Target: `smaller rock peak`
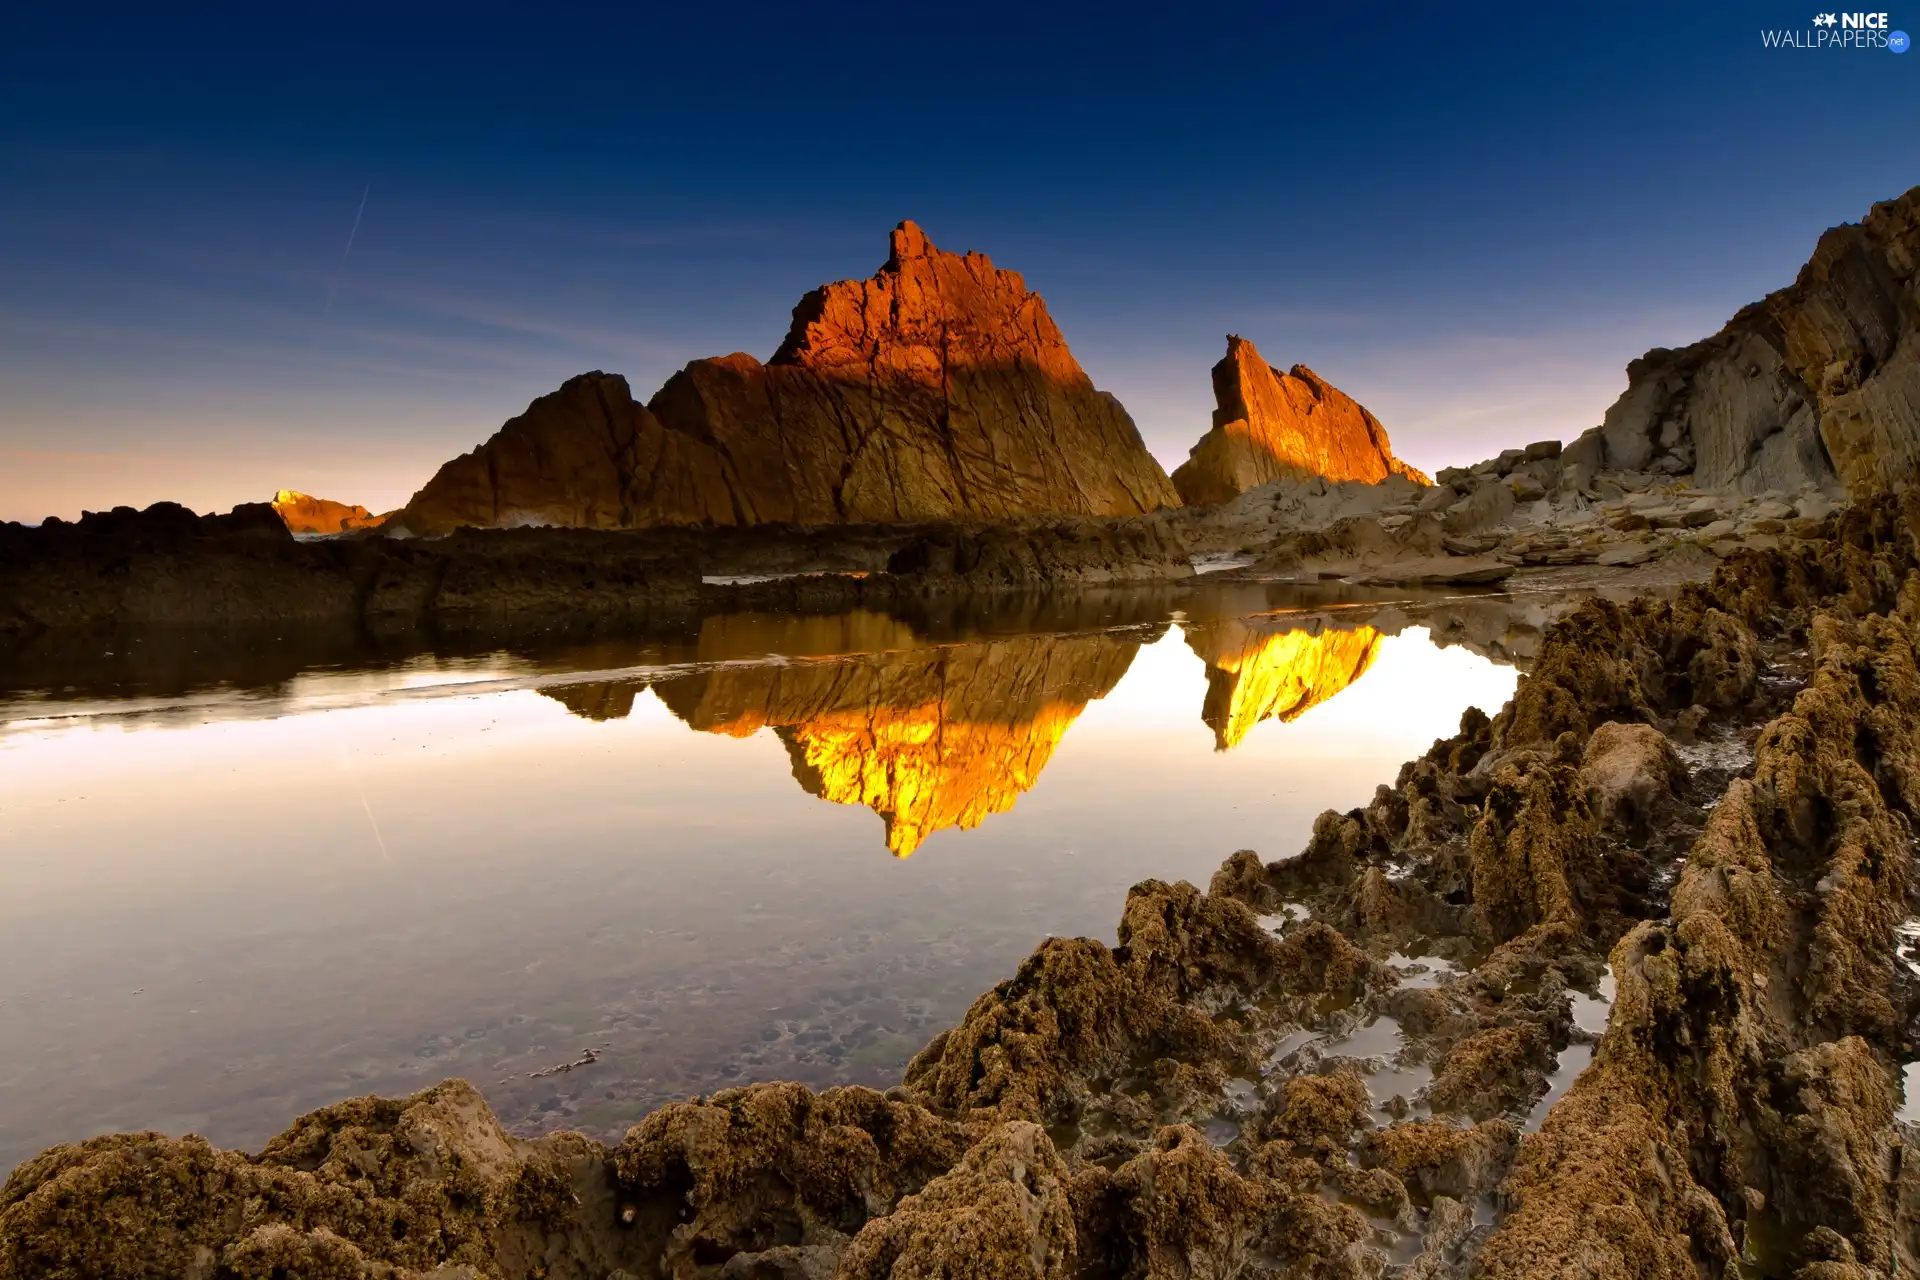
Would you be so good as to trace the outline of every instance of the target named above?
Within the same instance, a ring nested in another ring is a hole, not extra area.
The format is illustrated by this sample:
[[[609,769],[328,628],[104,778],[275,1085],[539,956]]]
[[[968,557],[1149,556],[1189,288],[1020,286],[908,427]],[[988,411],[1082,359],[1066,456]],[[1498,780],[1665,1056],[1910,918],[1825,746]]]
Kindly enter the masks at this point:
[[[896,268],[905,260],[929,257],[935,250],[921,228],[911,220],[904,220],[891,233],[889,267]]]

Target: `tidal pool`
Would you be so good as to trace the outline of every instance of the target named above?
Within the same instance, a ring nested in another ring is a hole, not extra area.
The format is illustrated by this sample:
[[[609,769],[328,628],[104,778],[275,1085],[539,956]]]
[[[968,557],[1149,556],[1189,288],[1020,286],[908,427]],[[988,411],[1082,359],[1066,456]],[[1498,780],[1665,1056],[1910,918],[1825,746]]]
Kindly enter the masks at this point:
[[[673,636],[346,663],[171,637],[193,669],[177,678],[88,680],[18,659],[0,696],[0,1172],[52,1143],[147,1127],[253,1150],[303,1111],[358,1093],[405,1093],[448,1075],[470,1078],[517,1132],[569,1127],[614,1136],[654,1106],[753,1079],[894,1084],[909,1057],[1050,934],[1112,938],[1127,887],[1145,878],[1206,880],[1236,848],[1291,856],[1323,809],[1357,807],[1474,705],[1492,713],[1511,695],[1517,672],[1462,647],[1437,647],[1440,625],[1401,601],[1319,608],[1297,593],[1282,606],[1240,593],[1124,621],[930,628],[881,614],[711,616]],[[98,641],[108,666],[143,639]]]

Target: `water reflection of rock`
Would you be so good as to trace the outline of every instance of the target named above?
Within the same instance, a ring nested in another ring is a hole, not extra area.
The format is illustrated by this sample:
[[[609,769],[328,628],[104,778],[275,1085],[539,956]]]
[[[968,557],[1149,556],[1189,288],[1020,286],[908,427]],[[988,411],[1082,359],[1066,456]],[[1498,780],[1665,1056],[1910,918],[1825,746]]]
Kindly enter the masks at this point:
[[[1183,629],[1188,646],[1207,665],[1207,690],[1202,710],[1203,721],[1214,731],[1217,750],[1237,746],[1255,725],[1267,719],[1291,720],[1342,691],[1367,672],[1378,652],[1381,633],[1368,625],[1339,629],[1318,616],[1266,619],[1234,619],[1191,624]]]
[[[602,720],[629,714],[635,695],[649,683],[664,705],[695,730],[743,737],[772,727],[789,750],[796,779],[810,793],[836,803],[867,806],[884,817],[889,850],[904,858],[940,829],[977,827],[987,816],[1008,810],[1037,780],[1061,738],[1089,701],[1107,694],[1125,673],[1142,641],[1156,637],[1159,629],[1116,633],[1024,635],[933,647],[895,618],[859,613],[834,618],[716,617],[705,622],[696,651],[699,670],[657,679],[571,684],[544,690],[578,714]],[[812,660],[728,662],[772,653]]]

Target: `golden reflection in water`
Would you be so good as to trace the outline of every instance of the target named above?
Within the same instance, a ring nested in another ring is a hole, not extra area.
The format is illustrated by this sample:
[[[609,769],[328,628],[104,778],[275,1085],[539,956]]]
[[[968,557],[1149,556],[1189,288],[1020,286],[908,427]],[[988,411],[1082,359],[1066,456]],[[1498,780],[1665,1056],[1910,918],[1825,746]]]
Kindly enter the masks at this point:
[[[1214,732],[1217,751],[1237,746],[1255,725],[1270,718],[1290,721],[1348,688],[1368,671],[1378,653],[1382,636],[1372,628],[1272,631],[1237,619],[1186,626],[1186,643],[1207,666],[1207,690],[1202,711],[1203,720]]]
[[[631,715],[635,697],[648,687],[675,716],[698,731],[744,738],[770,727],[787,747],[795,778],[809,793],[839,804],[867,806],[883,817],[889,851],[906,858],[936,831],[975,828],[990,815],[1007,811],[1036,783],[1062,737],[1089,704],[1112,690],[1134,660],[1141,634],[1036,634],[935,646],[885,614],[857,612],[833,617],[734,615],[708,618],[696,639],[672,656],[700,667],[689,673],[550,686],[542,691],[581,716],[602,721]],[[1202,719],[1214,731],[1216,750],[1233,748],[1263,719],[1292,720],[1348,687],[1369,670],[1382,640],[1373,628],[1272,630],[1243,619],[1184,625],[1187,644],[1208,668]]]
[[[977,827],[987,816],[1008,810],[1037,780],[1062,736],[1090,701],[1108,693],[1130,666],[1140,639],[1110,635],[1031,635],[933,647],[895,619],[870,612],[827,618],[740,615],[707,619],[690,658],[710,664],[773,655],[814,660],[708,668],[668,678],[573,684],[542,690],[580,715],[599,720],[627,716],[639,691],[648,686],[679,719],[698,731],[744,737],[771,726],[788,749],[796,779],[810,793],[836,803],[867,806],[884,818],[888,850],[905,858],[938,830]]]

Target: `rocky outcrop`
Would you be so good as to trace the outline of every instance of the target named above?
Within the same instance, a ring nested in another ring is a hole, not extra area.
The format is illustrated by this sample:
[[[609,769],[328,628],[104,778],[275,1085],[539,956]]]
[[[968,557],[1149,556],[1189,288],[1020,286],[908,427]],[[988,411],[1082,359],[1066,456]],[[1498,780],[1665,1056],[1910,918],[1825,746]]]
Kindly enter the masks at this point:
[[[377,527],[389,517],[371,513],[364,506],[344,504],[285,489],[278,491],[271,506],[293,534],[330,535]]]
[[[1227,354],[1211,371],[1217,404],[1211,428],[1190,451],[1189,459],[1174,471],[1172,479],[1183,501],[1191,505],[1217,504],[1276,480],[1322,477],[1328,480],[1376,482],[1397,474],[1424,485],[1427,477],[1393,456],[1386,430],[1372,414],[1305,366],[1296,364],[1286,375],[1275,372],[1247,340],[1229,334]]]
[[[1074,359],[1040,297],[983,255],[942,253],[909,221],[893,231],[889,260],[872,279],[829,284],[800,300],[787,338],[765,365],[745,353],[697,361],[673,376],[645,407],[635,403],[624,378],[587,373],[540,399],[474,452],[447,463],[398,515],[393,527],[423,536],[459,527],[546,524],[608,529],[663,525],[824,524],[1058,515],[1126,515],[1177,505],[1179,498],[1118,401],[1096,389]]]
[[[1826,231],[1793,284],[1743,309],[1715,336],[1679,350],[1656,349],[1628,365],[1628,389],[1609,410],[1590,444],[1612,468],[1673,474],[1691,472],[1697,485],[1751,494],[1841,483],[1855,499],[1911,482],[1920,471],[1920,187],[1895,200],[1875,205],[1862,222]]]

